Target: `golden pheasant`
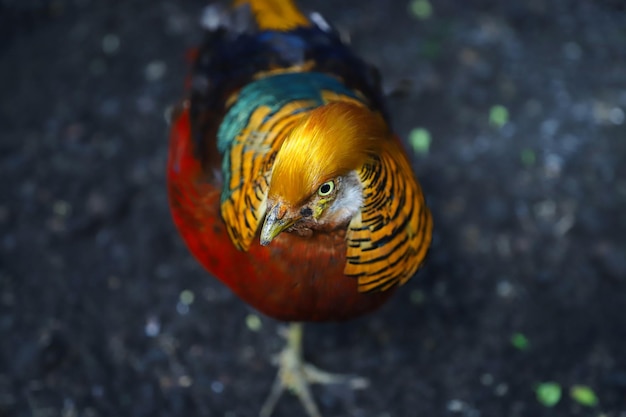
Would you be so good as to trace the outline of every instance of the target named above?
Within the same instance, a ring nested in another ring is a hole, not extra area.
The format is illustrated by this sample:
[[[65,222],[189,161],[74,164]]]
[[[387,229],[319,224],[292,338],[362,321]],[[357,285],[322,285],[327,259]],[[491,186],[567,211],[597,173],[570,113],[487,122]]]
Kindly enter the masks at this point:
[[[208,7],[203,18],[208,37],[197,51],[186,98],[173,118],[168,169],[169,199],[174,222],[191,252],[205,268],[249,304],[272,318],[291,322],[287,347],[281,355],[279,374],[260,415],[269,417],[284,387],[296,393],[310,416],[320,416],[309,389],[310,382],[346,382],[355,387],[364,385],[362,379],[332,376],[301,362],[301,322],[343,320],[369,312],[384,303],[397,287],[408,281],[422,264],[431,241],[432,219],[401,143],[389,126],[376,70],[357,57],[323,18],[315,13],[305,17],[289,0],[237,0],[232,8]]]

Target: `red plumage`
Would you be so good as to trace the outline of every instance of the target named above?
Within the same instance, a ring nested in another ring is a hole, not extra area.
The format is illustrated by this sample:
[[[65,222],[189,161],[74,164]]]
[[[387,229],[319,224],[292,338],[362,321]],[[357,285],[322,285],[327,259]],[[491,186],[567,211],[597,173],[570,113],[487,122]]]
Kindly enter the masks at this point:
[[[281,320],[292,321],[312,321],[343,320],[363,314],[376,308],[386,301],[393,291],[362,293],[357,290],[357,280],[344,275],[345,261],[345,233],[317,234],[311,239],[303,239],[291,233],[282,233],[267,247],[261,246],[257,238],[247,252],[238,250],[230,239],[220,213],[220,199],[221,187],[203,167],[195,153],[192,139],[188,109],[183,109],[174,119],[170,142],[170,151],[167,173],[171,209],[175,224],[190,250],[202,265],[247,303],[267,315]]]

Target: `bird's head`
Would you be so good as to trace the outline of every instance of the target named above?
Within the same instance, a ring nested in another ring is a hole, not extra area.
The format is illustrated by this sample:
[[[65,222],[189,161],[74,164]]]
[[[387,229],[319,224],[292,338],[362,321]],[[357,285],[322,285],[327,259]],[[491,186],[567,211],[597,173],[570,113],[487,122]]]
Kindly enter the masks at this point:
[[[273,166],[267,201],[267,210],[260,237],[262,245],[267,245],[280,233],[289,229],[305,236],[315,230],[331,230],[346,225],[360,209],[363,201],[363,188],[357,171],[373,156],[377,154],[382,143],[390,138],[390,133],[382,116],[359,104],[343,102],[333,102],[312,110],[294,127],[278,152]]]

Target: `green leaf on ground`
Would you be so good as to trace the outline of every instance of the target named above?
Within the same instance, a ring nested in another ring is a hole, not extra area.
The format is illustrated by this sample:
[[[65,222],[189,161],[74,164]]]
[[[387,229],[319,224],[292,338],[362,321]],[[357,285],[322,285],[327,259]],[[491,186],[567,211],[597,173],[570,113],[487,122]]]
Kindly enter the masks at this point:
[[[570,396],[577,402],[582,405],[592,407],[597,405],[598,401],[597,397],[593,390],[590,387],[582,385],[573,385],[570,390]]]
[[[428,0],[412,0],[409,4],[409,8],[411,13],[416,17],[421,20],[425,20],[431,17],[433,12],[432,6]]]
[[[556,405],[561,399],[562,391],[561,387],[558,383],[554,382],[546,382],[538,385],[536,389],[536,396],[538,401],[543,405],[547,407],[552,407]]]
[[[536,156],[535,152],[531,149],[522,149],[520,157],[522,164],[526,166],[533,166],[536,160]]]
[[[246,325],[250,331],[258,331],[262,328],[262,324],[261,320],[258,315],[254,314],[248,314],[246,317]]]
[[[512,345],[516,348],[520,350],[524,350],[528,349],[529,345],[529,342],[526,336],[522,333],[517,332],[519,333],[514,333],[511,337],[510,341]]]
[[[490,109],[489,118],[489,122],[490,124],[499,128],[503,126],[508,122],[509,118],[509,113],[506,107],[499,105],[495,105]]]
[[[430,134],[428,130],[423,128],[416,128],[411,130],[409,134],[409,142],[413,150],[417,154],[428,154],[430,146],[432,139]]]
[[[179,298],[180,302],[188,306],[192,304],[194,302],[195,296],[193,292],[189,290],[184,290],[180,293]]]

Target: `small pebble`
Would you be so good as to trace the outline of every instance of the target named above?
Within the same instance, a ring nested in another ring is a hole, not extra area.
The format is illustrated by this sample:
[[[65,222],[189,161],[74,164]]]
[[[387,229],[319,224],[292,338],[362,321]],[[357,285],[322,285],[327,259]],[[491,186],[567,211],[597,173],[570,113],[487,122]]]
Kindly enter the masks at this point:
[[[182,387],[189,387],[191,386],[193,382],[192,378],[187,375],[183,375],[178,378],[178,384]]]
[[[176,310],[180,315],[184,315],[188,314],[190,310],[189,305],[185,304],[181,302],[178,302],[176,305]]]
[[[120,39],[117,35],[113,34],[108,34],[103,37],[102,42],[102,49],[105,54],[113,54],[117,52],[119,48],[120,44]]]
[[[447,405],[447,409],[452,412],[460,412],[464,410],[465,408],[465,403],[460,400],[454,399],[450,401],[449,401]]]
[[[213,381],[211,384],[211,389],[214,393],[219,394],[221,394],[224,390],[224,384],[219,381]]]
[[[193,292],[189,290],[183,290],[180,294],[179,298],[181,303],[185,304],[186,305],[190,305],[194,302],[195,296]]]
[[[204,29],[211,31],[215,30],[222,24],[223,18],[221,9],[216,5],[211,5],[204,8],[201,17],[200,22]]]
[[[258,331],[262,328],[262,324],[261,320],[258,315],[252,314],[248,314],[246,317],[246,325],[250,331]]]
[[[618,107],[617,107],[610,109],[608,117],[609,121],[615,125],[620,125],[624,123],[625,119],[625,115],[624,111],[620,108]]]
[[[151,337],[155,337],[159,335],[161,327],[159,320],[155,317],[149,317],[147,321],[144,329],[146,336]]]
[[[494,391],[496,395],[501,397],[507,394],[508,392],[508,385],[504,383],[501,383],[496,386]]]
[[[577,43],[573,42],[569,42],[563,45],[563,53],[566,59],[573,61],[577,61],[581,59],[583,52],[581,47]]]
[[[572,214],[567,214],[562,217],[558,220],[554,226],[554,231],[557,236],[563,236],[574,226],[575,222],[575,218]]]
[[[556,202],[552,200],[545,200],[537,203],[533,206],[534,211],[536,216],[540,219],[546,221],[551,221],[554,217],[556,213]]]
[[[504,280],[499,282],[498,283],[496,289],[498,296],[502,297],[503,298],[509,298],[514,295],[515,291],[515,287],[508,281]]]
[[[58,200],[54,202],[53,207],[53,212],[57,215],[63,217],[68,216],[71,212],[71,205],[67,202],[62,200]]]
[[[550,138],[554,136],[558,130],[560,126],[560,122],[554,119],[548,119],[544,121],[543,121],[540,126],[540,131],[543,137]]]
[[[145,76],[148,81],[157,81],[162,78],[165,74],[167,70],[167,67],[164,61],[152,61],[146,66],[145,71]]]
[[[545,160],[545,168],[546,176],[552,179],[559,178],[561,174],[563,165],[563,158],[556,154],[551,153],[551,154],[546,155]]]
[[[488,373],[484,373],[486,374],[481,375],[480,380],[483,385],[488,386],[492,385],[494,381],[494,376]]]

